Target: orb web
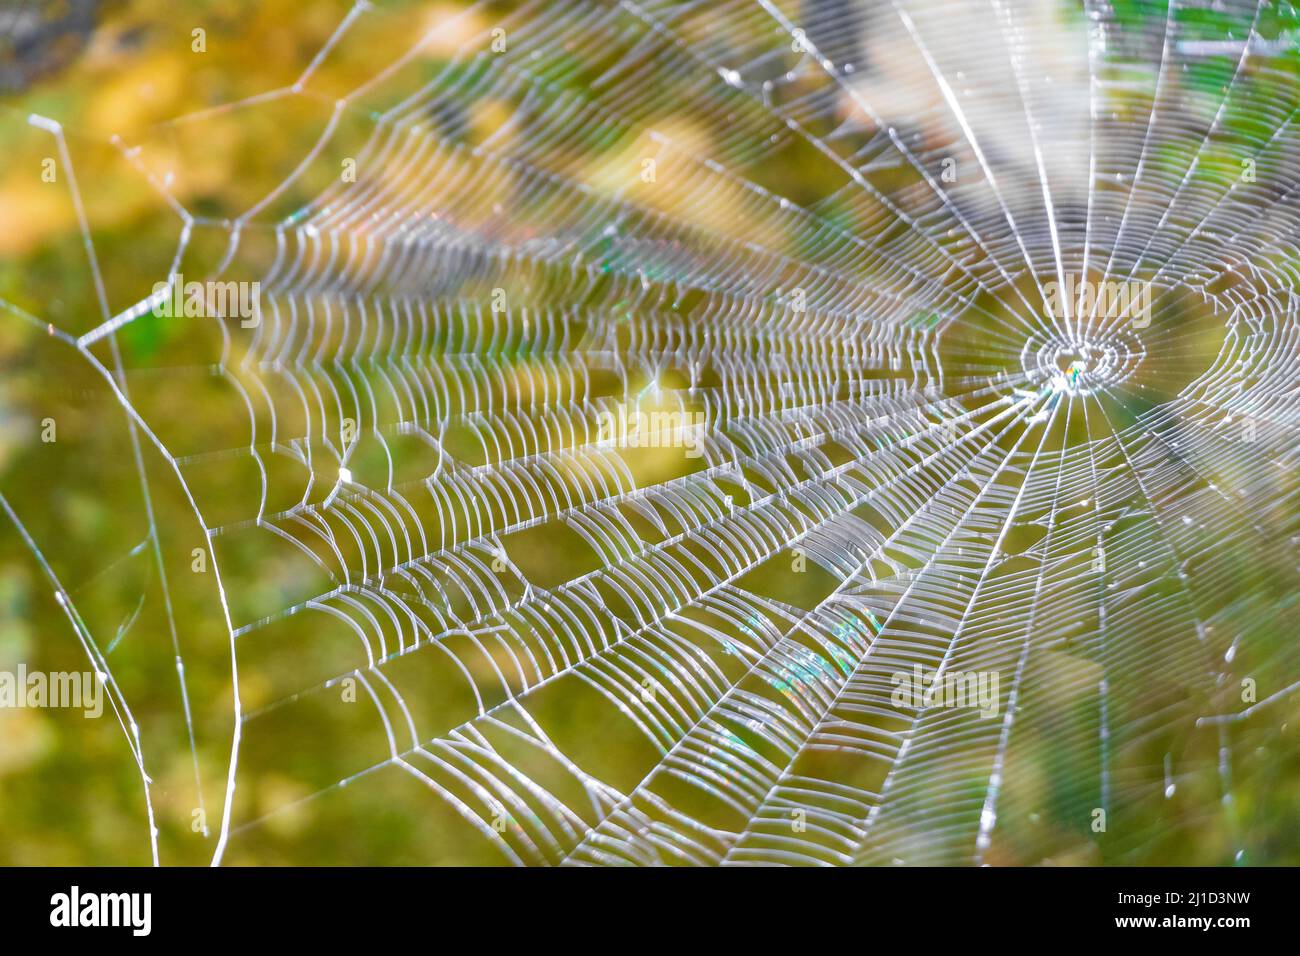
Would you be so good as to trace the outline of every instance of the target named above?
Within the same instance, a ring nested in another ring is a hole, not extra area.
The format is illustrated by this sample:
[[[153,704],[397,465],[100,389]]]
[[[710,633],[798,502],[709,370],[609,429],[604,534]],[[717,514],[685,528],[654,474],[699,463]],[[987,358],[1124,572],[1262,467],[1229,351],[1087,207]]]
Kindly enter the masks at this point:
[[[367,2],[341,7],[326,40],[285,80],[228,100],[124,135],[35,113],[20,117],[35,148],[55,150],[86,272],[58,278],[93,307],[75,311],[5,300],[6,321],[40,330],[48,390],[67,368],[97,394],[91,414],[112,437],[68,449],[69,481],[120,475],[135,488],[134,533],[84,549],[53,535],[34,494],[1,484],[6,512],[108,690],[142,783],[145,843],[153,860],[631,864],[1219,863],[1270,857],[1257,793],[1296,755],[1286,722],[1300,675],[1286,616],[1296,588],[1297,14],[1286,4],[1182,4],[553,0],[457,9]],[[155,209],[134,221],[141,240],[106,249],[101,196],[126,180],[147,184]],[[256,287],[257,315],[209,314],[189,315],[170,290],[187,281]],[[143,577],[133,610],[79,594],[127,566]],[[236,134],[241,175],[202,179],[206,153]]]

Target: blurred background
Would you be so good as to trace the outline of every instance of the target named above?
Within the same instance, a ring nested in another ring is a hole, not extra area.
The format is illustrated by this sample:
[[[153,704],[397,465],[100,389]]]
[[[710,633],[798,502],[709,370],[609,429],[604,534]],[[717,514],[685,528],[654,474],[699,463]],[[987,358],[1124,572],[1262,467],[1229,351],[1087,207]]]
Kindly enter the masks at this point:
[[[660,130],[684,155],[719,156],[765,189],[885,246],[898,240],[845,192],[844,169],[778,123],[768,140],[699,92],[699,79],[673,58],[641,57],[630,74],[611,73],[583,11],[609,6],[271,0],[174,3],[170,0],[11,1],[0,5],[0,495],[0,669],[86,670],[85,633],[109,662],[132,717],[85,720],[78,711],[0,709],[0,864],[148,864],[210,861],[228,793],[234,800],[224,861],[237,864],[503,864],[513,861],[448,798],[386,762],[390,726],[339,704],[338,677],[363,664],[354,635],[362,611],[287,613],[332,587],[323,564],[258,526],[259,518],[329,499],[340,466],[371,488],[418,480],[442,467],[440,453],[416,434],[349,440],[346,408],[324,409],[314,438],[271,368],[349,344],[338,327],[298,340],[285,330],[326,320],[276,301],[276,339],[251,339],[231,324],[148,314],[78,350],[77,339],[142,302],[169,273],[262,281],[269,296],[294,284],[283,261],[307,253],[284,236],[303,216],[327,216],[343,169],[379,138],[378,114],[417,99],[430,148],[524,156],[596,196],[628,197],[672,222],[815,261],[820,250],[740,192],[698,193],[661,157],[659,189],[634,178]],[[782,57],[802,55],[749,10],[646,4],[703,53],[731,50],[750,65],[736,81],[781,104],[867,174],[881,196],[910,196],[922,177],[879,144],[895,136],[940,177],[945,156],[966,172],[987,163],[1012,210],[1030,220],[1040,173],[1050,178],[1062,220],[1081,223],[1087,209],[1095,92],[1087,55],[1090,6],[1058,0],[1019,4],[1021,70],[1034,81],[1035,128],[1054,148],[1045,174],[1022,124],[987,122],[977,157],[889,3],[809,0],[778,5],[844,80],[833,100]],[[1292,697],[1233,728],[1231,801],[1217,791],[1222,777],[1176,767],[1217,768],[1224,754],[1219,730],[1162,723],[1161,714],[1191,692],[1175,677],[1146,691],[1151,720],[1134,717],[1113,785],[1133,795],[1119,833],[1097,834],[1088,827],[1095,787],[1045,730],[1026,732],[1004,795],[1015,825],[1001,827],[987,861],[1005,865],[1300,863],[1300,756]],[[435,223],[423,210],[419,176],[390,156],[376,187],[419,213],[410,226],[524,251],[575,225],[552,192],[511,167],[436,184],[476,203]],[[1243,652],[1269,695],[1294,678],[1295,552],[1258,552],[1225,540],[1232,569],[1199,593],[1251,622]],[[561,751],[619,794],[629,792],[663,757],[602,695],[571,679],[535,691],[528,707]],[[571,387],[574,398],[641,395],[657,381],[648,366],[560,373],[522,344],[466,335],[428,348],[483,356],[503,396]],[[386,291],[438,297],[582,298],[546,271],[475,259],[468,239],[464,258],[388,274]],[[1261,135],[1254,125],[1296,107],[1295,15],[1269,8],[1256,27],[1283,51],[1245,80],[1279,110],[1230,109],[1214,128],[1226,158],[1194,167],[1192,188],[1229,188],[1233,141]],[[1025,116],[1025,92],[989,65],[991,12],[962,1],[915,11],[915,30],[946,19],[952,82],[990,91],[982,114]],[[568,581],[602,566],[585,539],[552,522],[510,538],[503,595]],[[491,653],[463,681],[446,658],[412,654],[394,678],[440,734],[483,706],[472,698]],[[1174,295],[1186,332],[1159,373],[1149,372],[1147,401],[1168,398],[1212,364],[1224,339],[1224,315]],[[613,240],[592,217],[580,248],[608,273],[665,285],[702,251]],[[943,360],[959,375],[1019,369],[1015,347],[993,345],[996,329],[944,321]],[[1170,128],[1215,116],[1196,91],[1223,88],[1224,54],[1166,78],[1183,93],[1159,117]],[[1115,0],[1105,14],[1124,27],[1133,63],[1158,61],[1168,9]],[[745,587],[795,608],[813,606],[837,581],[823,566],[805,579],[751,578]],[[654,450],[624,457],[641,488],[685,475],[700,466]],[[941,212],[990,235],[991,194],[973,187]],[[1073,696],[1065,681],[1040,728],[1094,721],[1095,701]],[[493,462],[471,427],[438,435],[437,446],[469,467]],[[1240,43],[1240,17],[1197,7],[1203,42]],[[564,122],[566,104],[613,89],[606,122]],[[1007,236],[957,254],[980,270],[1018,256]],[[1144,73],[1111,121],[1140,124],[1153,99]],[[636,350],[636,337],[601,343],[556,320],[555,335],[572,348]],[[1294,456],[1270,493],[1294,530]],[[518,73],[484,66],[500,24]],[[1148,144],[1153,161],[1191,168],[1173,140]],[[464,536],[429,504],[418,521],[432,535]],[[475,620],[475,594],[447,597],[452,619]],[[534,754],[501,738],[498,753],[533,772]],[[371,292],[369,273],[346,266],[338,283]],[[627,12],[617,40],[635,50],[639,19]],[[244,733],[232,791],[230,766],[237,711]],[[710,305],[680,292],[681,315],[706,314]],[[351,221],[352,236],[383,235],[384,224]],[[1289,156],[1263,172],[1285,187]],[[239,630],[239,679],[233,678],[231,628]],[[954,273],[915,259],[943,281],[960,283]],[[250,426],[267,453],[249,458]],[[1025,225],[1035,256],[1046,236]]]

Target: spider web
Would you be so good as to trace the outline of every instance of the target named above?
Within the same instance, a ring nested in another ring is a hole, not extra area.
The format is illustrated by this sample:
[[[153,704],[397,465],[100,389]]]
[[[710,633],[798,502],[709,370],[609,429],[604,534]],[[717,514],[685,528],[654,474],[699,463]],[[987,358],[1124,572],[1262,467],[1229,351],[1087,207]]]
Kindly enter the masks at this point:
[[[90,135],[37,112],[24,118],[34,139],[56,149],[87,271],[59,282],[93,291],[94,310],[64,318],[8,302],[9,319],[41,330],[65,363],[91,369],[114,452],[80,464],[138,486],[140,533],[89,559],[103,569],[144,568],[135,611],[83,609],[84,571],[7,482],[3,506],[107,687],[142,783],[152,860],[550,863],[555,864],[905,864],[1210,862],[1275,858],[1260,820],[1296,744],[1284,734],[1300,667],[1285,615],[1295,597],[1298,167],[1296,14],[1289,5],[1002,2],[551,1],[449,9],[362,2],[344,10],[294,81],[164,122],[137,139]],[[158,208],[129,256],[131,280],[114,283],[90,196],[112,171],[148,185]],[[258,282],[259,317],[158,315],[157,281]],[[257,124],[252,146],[272,156],[262,173],[193,189],[187,179],[236,121]],[[897,701],[900,674],[991,680],[985,708]],[[1115,313],[1052,289],[1110,281],[1151,289],[1150,321]],[[277,149],[277,126],[309,115],[312,140]],[[604,424],[654,415],[669,428],[610,432]],[[382,813],[405,835],[399,850],[375,820]]]

